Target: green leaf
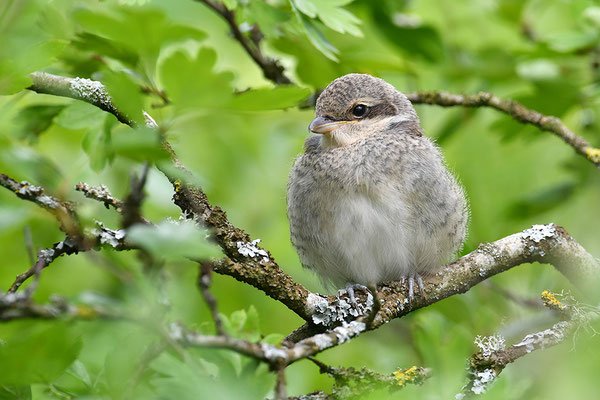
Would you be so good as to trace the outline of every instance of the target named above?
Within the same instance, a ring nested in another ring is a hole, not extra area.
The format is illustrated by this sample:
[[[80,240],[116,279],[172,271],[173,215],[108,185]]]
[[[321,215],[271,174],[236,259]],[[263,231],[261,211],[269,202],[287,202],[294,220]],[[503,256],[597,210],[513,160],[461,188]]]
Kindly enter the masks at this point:
[[[90,160],[90,167],[96,172],[101,171],[109,161],[111,161],[114,156],[111,146],[112,140],[112,135],[111,130],[116,122],[116,118],[112,117],[105,118],[103,126],[93,126],[88,129],[85,134],[82,141],[82,147],[84,151],[88,156]]]
[[[583,32],[577,31],[572,31],[568,32],[563,32],[547,35],[545,39],[549,47],[561,53],[569,53],[593,47],[598,42],[598,33],[594,31],[587,31]]]
[[[104,122],[106,116],[105,112],[97,107],[82,101],[73,101],[70,105],[66,106],[54,120],[56,124],[67,129],[77,130],[95,127],[100,127]]]
[[[144,117],[142,112],[143,108],[143,97],[138,84],[134,82],[130,75],[123,72],[106,72],[103,77],[102,81],[111,97],[113,103],[118,110],[132,120],[139,124],[144,125]]]
[[[49,324],[37,321],[11,337],[6,339],[6,344],[0,347],[0,385],[24,385],[37,382],[51,382],[61,375],[65,370],[76,358],[81,348],[81,341],[74,333],[71,327],[67,323],[53,322]]]
[[[307,88],[302,88],[295,86],[279,86],[274,88],[253,89],[236,95],[230,102],[227,107],[239,110],[252,111],[283,109],[297,106],[300,101],[306,99],[312,92]]]
[[[128,332],[122,332],[120,336],[114,341],[115,345],[106,356],[104,364],[104,371],[110,392],[118,399],[125,393],[133,388],[132,386],[135,382],[135,377],[140,371],[140,364],[156,339],[150,332],[142,332],[140,328],[136,327]]]
[[[348,33],[354,36],[362,37],[363,35],[359,27],[360,21],[355,15],[341,7],[353,1],[354,0],[332,0],[324,1],[302,0],[291,0],[297,9],[302,13],[310,18],[318,17],[326,26],[333,30],[343,34]]]
[[[109,44],[114,50],[111,55],[133,67],[137,67],[138,60],[144,64],[139,72],[151,77],[161,48],[173,42],[188,40],[202,40],[207,36],[204,32],[192,26],[178,24],[168,19],[163,11],[155,8],[145,7],[124,7],[81,8],[75,11],[73,15],[76,21],[81,25],[82,31],[94,36],[86,36],[90,38],[104,38],[86,43],[92,46],[87,50],[101,50]],[[140,57],[132,57],[133,54]],[[94,46],[100,45],[100,48]]]
[[[33,141],[37,139],[39,135],[47,130],[51,126],[54,119],[60,112],[64,110],[66,106],[62,105],[40,105],[36,104],[21,109],[15,118],[21,137]]]
[[[199,227],[194,221],[188,220],[183,220],[178,222],[168,221],[164,221],[154,226],[140,225],[135,225],[129,229],[127,235],[128,241],[145,249],[158,258],[163,258],[176,260],[185,257],[195,259],[207,259],[213,257],[217,257],[222,254],[219,248],[208,240],[208,231]]]
[[[201,48],[194,57],[182,50],[174,52],[162,62],[159,68],[160,81],[169,97],[175,106],[182,108],[193,107],[216,108],[226,103],[231,99],[232,91],[230,84],[233,79],[232,73],[214,73],[213,68],[216,61],[216,53],[213,49]]]
[[[91,377],[90,376],[85,365],[79,360],[75,360],[71,367],[67,371],[70,375],[83,382],[86,386],[91,387],[92,385]]]
[[[47,40],[33,45],[20,51],[16,54],[8,56],[4,56],[0,55],[0,94],[14,94],[31,85],[31,80],[27,75],[30,73],[43,68],[51,64],[57,55],[61,52],[68,42],[61,40]]]
[[[137,128],[133,129],[126,127],[120,127],[113,132],[111,144],[111,148],[114,154],[137,161],[143,162],[150,161],[150,162],[167,159],[169,155],[162,147],[160,134],[157,130],[141,126]]]
[[[30,385],[17,386],[11,385],[12,386],[4,385],[0,385],[0,400],[28,400],[32,399],[32,393]]]
[[[443,42],[439,33],[433,26],[423,25],[407,25],[399,26],[393,22],[390,15],[381,7],[376,7],[374,14],[375,27],[396,47],[412,57],[416,56],[420,56],[427,61],[432,62],[439,62],[445,58],[445,51]]]
[[[245,11],[245,15],[250,25],[257,24],[260,26],[262,32],[268,37],[273,37],[281,35],[280,26],[291,18],[291,14],[283,11],[271,5],[263,0],[252,0]]]
[[[332,45],[327,39],[321,31],[316,27],[312,21],[308,19],[303,15],[297,14],[305,30],[305,32],[309,40],[313,45],[318,50],[324,55],[331,60],[337,62],[338,60],[336,55],[340,51]]]

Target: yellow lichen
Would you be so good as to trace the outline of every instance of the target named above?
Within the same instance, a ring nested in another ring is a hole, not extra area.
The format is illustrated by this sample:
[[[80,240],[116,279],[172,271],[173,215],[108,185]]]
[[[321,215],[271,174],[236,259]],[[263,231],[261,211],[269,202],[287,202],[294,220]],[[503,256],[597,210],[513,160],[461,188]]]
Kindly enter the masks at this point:
[[[398,386],[403,386],[407,383],[412,382],[419,376],[420,367],[414,366],[407,369],[399,369],[393,372],[393,374],[396,379]]]
[[[175,192],[179,192],[181,189],[181,184],[182,186],[181,180],[178,179],[173,182]]]
[[[91,319],[96,317],[96,312],[92,307],[86,306],[78,306],[77,309],[77,315],[82,318],[87,319]]]
[[[585,149],[586,157],[591,161],[595,163],[600,163],[600,148],[588,147],[586,148]]]
[[[547,290],[544,290],[541,295],[542,301],[543,299],[544,306],[557,310],[562,310],[566,308],[566,305],[560,302],[553,293]]]

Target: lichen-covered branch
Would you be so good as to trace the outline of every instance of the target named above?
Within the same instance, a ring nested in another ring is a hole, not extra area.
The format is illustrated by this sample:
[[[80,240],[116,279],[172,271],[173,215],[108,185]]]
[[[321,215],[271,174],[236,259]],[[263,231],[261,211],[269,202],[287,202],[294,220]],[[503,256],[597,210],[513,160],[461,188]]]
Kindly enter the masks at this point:
[[[225,348],[249,356],[274,366],[286,366],[302,359],[312,356],[337,345],[348,341],[365,330],[365,323],[354,321],[336,328],[303,340],[288,347],[280,347],[264,343],[254,343],[243,340],[222,335],[217,336],[209,335],[204,335],[186,328],[179,324],[172,324],[169,329],[169,337],[183,345],[192,347]]]
[[[259,247],[257,239],[253,241],[247,233],[231,224],[224,210],[211,204],[201,188],[185,181],[184,177],[189,177],[190,173],[178,159],[170,145],[165,141],[164,146],[171,156],[172,165],[181,172],[180,176],[174,176],[169,169],[158,167],[172,183],[175,191],[173,198],[175,203],[185,214],[203,224],[214,229],[215,238],[229,258],[214,268],[215,272],[233,276],[237,279],[251,284],[286,305],[304,319],[311,319],[306,307],[306,300],[310,292],[282,271],[269,252]],[[82,96],[67,89],[71,84],[77,86],[79,81],[75,82],[73,78],[68,78],[42,73],[35,73],[31,76],[35,83],[29,89],[35,91],[78,99],[99,106],[93,101],[93,96]],[[77,190],[86,191],[101,201],[115,202],[111,195],[102,189],[94,194],[84,184]],[[95,90],[106,93],[104,86],[99,82],[91,81],[90,86]],[[110,97],[106,97],[107,102],[102,109],[112,113],[117,111],[110,101]],[[158,124],[145,112],[146,124],[157,129]],[[134,123],[126,119],[120,121],[133,127]],[[50,89],[53,82],[60,86],[55,90]],[[118,205],[121,210],[123,204],[119,201]]]
[[[332,394],[321,392],[318,394],[324,397],[318,397],[334,400],[361,398],[359,397],[374,390],[383,389],[387,389],[391,393],[403,388],[408,384],[421,384],[425,380],[430,377],[431,369],[415,366],[403,369],[398,369],[388,376],[363,367],[358,370],[352,367],[347,368],[327,366],[311,356],[309,359],[319,367],[320,373],[330,375],[335,381]],[[300,398],[313,398],[305,395]],[[291,399],[298,399],[297,396]]]
[[[64,77],[43,72],[35,72],[29,75],[34,83],[27,89],[40,93],[72,98],[89,103],[113,115],[121,122],[128,125],[133,125],[132,120],[119,111],[114,105],[108,92],[102,83],[93,80],[82,78],[72,78]]]
[[[23,293],[8,293],[0,296],[0,321],[9,321],[19,319],[82,319],[86,320],[105,319],[120,319],[122,316],[101,306],[85,305],[76,305],[70,304],[61,298],[52,298],[50,303],[46,304],[40,304],[33,301]]]
[[[26,181],[19,182],[0,172],[0,185],[11,191],[20,198],[34,203],[43,208],[55,216],[59,223],[61,230],[71,237],[80,238],[80,228],[72,204],[67,202],[62,201],[52,196],[47,195],[42,187],[33,185]]]
[[[251,41],[242,33],[235,20],[235,12],[229,9],[222,3],[218,1],[206,0],[197,0],[206,5],[222,17],[228,23],[232,35],[240,44],[246,52],[261,69],[265,77],[277,84],[290,84],[291,80],[285,75],[284,67],[279,64],[277,60],[268,57],[263,54],[259,45],[263,35],[258,26],[254,25],[252,33],[255,40]]]
[[[108,187],[104,185],[96,186],[98,187],[92,186],[84,182],[78,182],[75,186],[75,190],[79,191],[83,193],[85,197],[96,200],[103,203],[108,210],[111,205],[118,213],[122,213],[123,203],[121,200],[113,196],[110,191]]]
[[[406,94],[412,104],[422,104],[437,105],[445,107],[457,106],[472,107],[490,107],[509,115],[518,121],[524,123],[528,123],[536,126],[541,130],[550,132],[561,138],[564,142],[574,148],[576,152],[582,155],[600,169],[600,149],[593,147],[583,138],[577,135],[564,125],[560,119],[552,116],[547,116],[533,110],[527,108],[515,101],[506,99],[502,99],[486,92],[470,95],[461,95],[444,92],[430,91],[432,92],[419,92]]]
[[[423,295],[418,294],[409,304],[407,285],[400,282],[390,282],[379,286],[378,291],[381,307],[373,322],[372,330],[396,318],[401,317],[417,309],[430,305],[453,295],[467,292],[470,288],[492,276],[522,264],[537,262],[551,264],[577,286],[587,293],[593,293],[600,281],[600,263],[570,236],[562,227],[552,224],[536,225],[531,228],[491,243],[483,243],[474,251],[443,267],[438,273],[424,281],[425,290]],[[356,317],[349,314],[347,302],[332,296],[328,297],[311,294],[307,300],[313,310],[312,321],[287,340],[297,341],[335,324]],[[366,295],[361,294],[361,298],[366,302]]]
[[[380,287],[378,293],[381,303],[381,309],[373,321],[373,329],[391,320],[455,294],[466,292],[473,286],[489,277],[523,263],[536,262],[550,263],[575,283],[583,284],[598,281],[600,269],[596,260],[590,255],[561,228],[553,224],[537,226],[493,243],[481,245],[477,250],[446,266],[425,283],[425,296],[417,296],[410,305],[407,299],[407,287],[396,281]],[[230,223],[225,213],[220,207],[212,205],[200,188],[166,173],[175,188],[174,201],[188,216],[214,229],[216,239],[228,257],[212,265],[215,272],[230,275],[263,291],[309,321],[308,328],[293,339],[298,341],[333,327],[345,321],[364,317],[363,313],[353,311],[343,298],[332,296],[328,297],[311,293],[282,271],[269,252],[259,247],[257,240],[253,241],[247,233]],[[174,165],[182,167],[172,152]],[[361,293],[360,297],[365,303],[369,295]],[[583,144],[575,138],[570,138],[570,143]]]
[[[36,262],[27,270],[17,276],[15,280],[6,293],[15,293],[26,280],[48,266],[57,258],[65,254],[67,255],[79,252],[80,251],[75,241],[66,236],[65,240],[61,241],[46,249],[40,250],[38,253]]]
[[[557,295],[546,290],[542,294],[542,299],[545,306],[560,313],[565,319],[556,323],[551,327],[542,331],[526,335],[521,341],[506,348],[503,337],[496,335],[482,338],[478,337],[475,342],[481,350],[469,359],[469,382],[462,389],[462,393],[458,395],[456,399],[466,399],[485,392],[494,382],[507,365],[528,354],[533,351],[548,348],[562,343],[574,333],[580,327],[586,327],[591,321],[600,317],[600,309],[579,304],[566,305],[557,299]]]

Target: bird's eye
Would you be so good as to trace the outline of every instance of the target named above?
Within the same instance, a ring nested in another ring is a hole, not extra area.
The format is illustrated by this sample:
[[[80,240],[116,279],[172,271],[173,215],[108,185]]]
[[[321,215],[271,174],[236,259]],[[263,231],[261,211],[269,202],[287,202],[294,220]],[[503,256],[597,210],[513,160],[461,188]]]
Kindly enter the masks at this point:
[[[356,117],[363,117],[366,113],[368,109],[368,108],[366,105],[362,104],[357,104],[352,110],[352,114]]]

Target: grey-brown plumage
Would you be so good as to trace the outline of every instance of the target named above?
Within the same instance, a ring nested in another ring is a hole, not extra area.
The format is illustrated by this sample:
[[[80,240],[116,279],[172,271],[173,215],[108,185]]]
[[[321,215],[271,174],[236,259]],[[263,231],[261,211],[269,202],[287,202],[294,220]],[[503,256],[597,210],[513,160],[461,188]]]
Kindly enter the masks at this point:
[[[303,154],[298,157],[291,172],[288,185],[288,213],[292,241],[304,266],[316,272],[324,282],[339,286],[350,283],[367,285],[432,273],[458,251],[465,237],[468,212],[464,191],[448,170],[438,149],[421,131],[417,114],[407,98],[384,80],[361,74],[349,74],[334,80],[317,99],[315,120],[310,124],[310,130],[317,133],[306,140]]]

